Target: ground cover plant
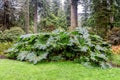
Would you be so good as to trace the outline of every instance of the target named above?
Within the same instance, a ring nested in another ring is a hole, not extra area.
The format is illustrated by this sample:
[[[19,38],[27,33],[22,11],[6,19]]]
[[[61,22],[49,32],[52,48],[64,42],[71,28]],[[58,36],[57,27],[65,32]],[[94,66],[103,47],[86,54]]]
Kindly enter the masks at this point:
[[[4,31],[0,31],[0,58],[5,58],[6,56],[5,55],[5,51],[9,48],[15,43],[13,42],[16,42],[19,36],[24,34],[25,32],[19,27],[13,27],[9,29]]]
[[[94,68],[87,68],[83,66],[80,64],[79,64],[72,62],[51,62],[47,63],[49,62],[42,63],[35,65],[31,64],[27,62],[21,62],[13,60],[6,60],[2,59],[4,60],[0,60],[0,80],[120,80],[120,69],[118,68],[105,69],[97,68],[98,67]]]
[[[114,66],[119,67],[120,67],[120,54],[113,54],[112,56],[112,60],[111,61]]]
[[[14,44],[14,46],[8,50],[8,54],[10,58],[17,58],[18,60],[25,61],[33,62],[35,64],[39,62],[44,60],[45,61],[64,61],[69,60],[81,63],[82,64],[87,66],[89,65],[96,66],[100,66],[103,68],[110,67],[110,65],[106,62],[109,60],[109,56],[110,56],[112,52],[111,51],[110,45],[103,41],[103,39],[96,35],[89,34],[87,30],[88,29],[82,28],[77,28],[76,30],[71,32],[67,32],[63,30],[56,30],[50,33],[45,33],[33,34],[29,34],[21,36],[16,44]]]
[[[26,33],[19,27],[13,27],[8,30],[2,31],[4,32],[0,31],[0,41],[1,43],[6,42],[12,42],[16,41],[18,37]]]
[[[4,51],[11,47],[13,44],[14,43],[8,42],[4,43],[0,43],[0,55],[4,55]]]

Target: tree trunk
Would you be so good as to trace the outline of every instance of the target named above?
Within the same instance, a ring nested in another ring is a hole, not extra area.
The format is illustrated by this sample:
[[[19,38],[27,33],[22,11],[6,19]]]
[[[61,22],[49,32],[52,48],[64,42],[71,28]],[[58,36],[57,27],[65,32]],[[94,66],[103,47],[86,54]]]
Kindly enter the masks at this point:
[[[75,0],[71,0],[71,23],[70,30],[74,30],[78,25],[77,18],[77,2],[79,1]]]
[[[84,13],[85,11],[84,16],[84,21],[86,21],[88,17],[87,14],[88,7],[87,2],[88,1],[84,0],[85,1],[84,4],[84,10],[85,8]]]
[[[110,8],[111,12],[110,19],[110,30],[114,27],[114,23],[113,25],[114,21],[114,1],[112,0],[110,0]]]
[[[27,35],[29,32],[29,0],[26,1],[26,5],[25,16],[25,31]]]
[[[4,14],[3,21],[4,19],[3,23],[3,27],[4,26],[2,30],[4,31],[5,29],[9,29],[10,28],[9,25],[9,12],[10,14],[9,10],[9,6],[10,8],[9,3],[11,3],[7,0],[4,0]]]
[[[34,33],[37,33],[37,2],[38,4],[37,0],[35,1],[34,12]]]

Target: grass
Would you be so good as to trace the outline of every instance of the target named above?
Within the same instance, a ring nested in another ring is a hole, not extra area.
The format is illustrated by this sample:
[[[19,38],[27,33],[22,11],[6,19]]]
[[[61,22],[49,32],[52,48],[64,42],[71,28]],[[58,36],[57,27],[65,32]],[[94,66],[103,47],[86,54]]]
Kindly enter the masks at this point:
[[[4,59],[5,60],[0,60],[0,80],[120,80],[120,69],[118,68],[106,69],[106,70],[99,68],[87,68],[79,64],[71,62],[54,62],[46,63],[42,63],[35,65],[25,62],[22,62],[10,60]]]
[[[115,54],[113,55],[112,56],[112,63],[120,65],[120,54]]]

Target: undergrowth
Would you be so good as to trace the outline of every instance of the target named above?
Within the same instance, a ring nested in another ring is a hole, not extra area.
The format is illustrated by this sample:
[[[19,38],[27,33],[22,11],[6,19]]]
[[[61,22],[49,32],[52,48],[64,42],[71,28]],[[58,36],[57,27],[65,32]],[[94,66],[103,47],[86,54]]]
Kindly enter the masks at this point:
[[[25,61],[33,62],[35,64],[39,62],[44,60],[47,61],[61,61],[68,60],[78,62],[86,66],[91,66],[89,65],[96,66],[100,66],[103,68],[111,67],[109,66],[111,65],[107,63],[112,52],[111,53],[111,49],[110,45],[105,42],[104,42],[102,38],[96,35],[89,34],[87,30],[88,29],[82,28],[77,28],[76,30],[71,32],[67,32],[63,30],[56,30],[50,33],[45,33],[33,34],[29,34],[21,36],[18,41],[12,48],[8,49],[8,54],[10,58],[17,58],[18,60]]]

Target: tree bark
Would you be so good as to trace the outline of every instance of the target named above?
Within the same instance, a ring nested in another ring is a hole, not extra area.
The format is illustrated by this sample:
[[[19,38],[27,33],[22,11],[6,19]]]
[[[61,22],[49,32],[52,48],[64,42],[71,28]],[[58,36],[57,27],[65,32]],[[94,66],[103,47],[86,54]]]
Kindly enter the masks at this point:
[[[114,21],[114,1],[112,0],[110,0],[110,8],[111,12],[110,19],[110,30],[114,27],[114,23],[113,25]]]
[[[77,13],[77,2],[79,1],[75,0],[71,0],[71,23],[70,30],[74,30],[78,25],[77,18],[78,18]]]
[[[29,32],[29,0],[26,0],[26,4],[25,17],[25,31],[27,35]]]
[[[10,9],[9,3],[11,3],[7,0],[4,0],[4,13],[3,17],[4,15],[3,20],[3,24],[4,28],[3,26],[3,32],[5,29],[9,29],[10,28],[9,25],[9,16],[10,12],[8,11],[10,10],[9,7]]]
[[[38,4],[37,0],[35,1],[34,12],[34,33],[37,33],[37,2]]]

